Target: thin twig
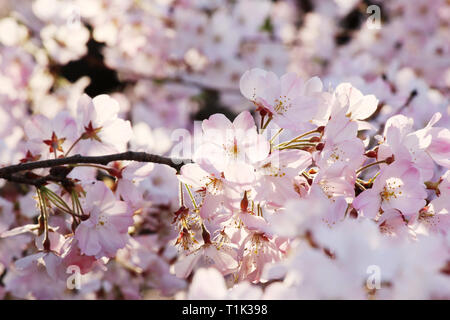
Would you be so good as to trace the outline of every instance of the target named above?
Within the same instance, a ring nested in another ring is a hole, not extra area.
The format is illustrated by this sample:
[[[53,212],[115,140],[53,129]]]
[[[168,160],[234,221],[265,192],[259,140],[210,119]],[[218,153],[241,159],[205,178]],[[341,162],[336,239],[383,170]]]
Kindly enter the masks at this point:
[[[52,175],[48,175],[43,177],[31,178],[27,177],[24,175],[18,175],[17,173],[36,169],[47,168],[51,168],[63,165],[67,165],[84,163],[91,164],[99,164],[106,165],[111,162],[116,161],[128,161],[147,162],[167,165],[173,168],[178,172],[184,164],[192,162],[191,160],[185,159],[174,159],[158,155],[141,152],[126,151],[126,152],[101,156],[86,156],[78,155],[62,158],[43,160],[18,164],[0,168],[0,178],[13,182],[39,186],[44,184],[48,181],[56,181],[61,182],[61,179],[66,179]]]

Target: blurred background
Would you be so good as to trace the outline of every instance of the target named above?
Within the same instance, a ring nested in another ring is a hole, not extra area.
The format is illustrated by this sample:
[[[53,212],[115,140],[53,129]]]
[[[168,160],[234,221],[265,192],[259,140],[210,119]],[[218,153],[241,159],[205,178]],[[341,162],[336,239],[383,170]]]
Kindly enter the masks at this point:
[[[161,128],[167,130],[191,126],[192,120],[201,120],[218,111],[232,118],[238,111],[251,108],[239,92],[239,79],[248,68],[258,67],[280,74],[293,70],[306,79],[317,74],[328,88],[347,80],[363,92],[376,94],[382,107],[379,113],[390,114],[405,103],[414,89],[420,94],[416,104],[433,106],[423,112],[432,113],[436,108],[444,110],[448,100],[450,81],[449,35],[450,5],[446,0],[412,0],[376,1],[340,0],[125,0],[0,0],[0,103],[7,113],[14,108],[18,118],[24,113],[42,113],[50,117],[62,109],[75,110],[78,97],[83,91],[92,96],[108,92],[118,99],[124,116],[134,123],[143,122],[152,129]]]

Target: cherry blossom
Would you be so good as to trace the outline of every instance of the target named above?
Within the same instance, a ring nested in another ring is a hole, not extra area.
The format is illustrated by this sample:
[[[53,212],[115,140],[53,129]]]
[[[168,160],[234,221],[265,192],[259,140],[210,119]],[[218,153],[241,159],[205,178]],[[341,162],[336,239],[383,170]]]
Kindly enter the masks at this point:
[[[195,266],[199,263],[203,266],[210,266],[211,264],[221,272],[225,274],[233,272],[238,266],[236,259],[236,253],[233,249],[226,245],[221,246],[220,248],[218,244],[205,243],[205,244],[182,258],[175,266],[175,273],[178,277],[187,278]]]
[[[261,110],[273,116],[276,123],[282,127],[294,129],[304,122],[313,120],[320,109],[323,98],[321,94],[323,86],[319,78],[312,78],[305,82],[294,73],[288,73],[279,78],[276,74],[260,69],[252,69],[244,74],[240,81],[241,92],[246,98],[250,100],[257,106],[257,110]]]
[[[74,143],[77,138],[77,122],[66,112],[61,112],[52,120],[40,115],[34,116],[32,120],[27,123],[25,127],[25,133],[29,139],[27,143],[29,150],[32,150],[35,157],[38,153],[41,156],[48,157],[48,155],[52,155],[56,156],[69,151],[70,146]]]
[[[83,95],[78,102],[78,123],[81,140],[78,145],[79,152],[83,151],[90,154],[95,155],[111,152],[123,151],[127,142],[131,139],[132,133],[130,123],[122,119],[118,118],[118,113],[120,109],[118,102],[107,95],[101,95],[91,99],[88,95]],[[120,132],[120,135],[115,135],[114,132]]]
[[[353,207],[362,212],[365,217],[372,218],[376,218],[380,210],[398,209],[409,218],[417,213],[426,203],[425,199],[427,195],[425,191],[425,185],[420,183],[420,174],[418,170],[412,166],[411,162],[405,161],[395,161],[394,163],[382,169],[375,181],[372,188],[363,192],[354,199]]]
[[[253,168],[251,164],[264,159],[269,154],[269,144],[262,135],[258,134],[256,130],[256,126],[252,117],[249,112],[242,112],[232,123],[224,116],[220,114],[213,115],[208,119],[203,121],[202,125],[203,131],[202,142],[195,152],[194,157],[194,161],[200,163],[204,162],[214,167],[220,172],[224,172],[225,176],[229,174],[233,182],[233,177],[238,182],[249,182],[246,178],[252,179]],[[235,173],[236,166],[240,166],[240,172],[238,176]],[[246,170],[245,178],[241,180],[242,174]]]
[[[75,237],[77,240],[82,253],[91,256],[95,256],[97,259],[104,256],[109,257],[115,255],[117,250],[125,246],[128,238],[128,227],[133,224],[132,213],[130,209],[124,201],[117,201],[113,193],[101,182],[96,182],[90,189],[91,192],[87,192],[86,201],[84,212],[88,217],[86,220],[82,221],[76,231]]]

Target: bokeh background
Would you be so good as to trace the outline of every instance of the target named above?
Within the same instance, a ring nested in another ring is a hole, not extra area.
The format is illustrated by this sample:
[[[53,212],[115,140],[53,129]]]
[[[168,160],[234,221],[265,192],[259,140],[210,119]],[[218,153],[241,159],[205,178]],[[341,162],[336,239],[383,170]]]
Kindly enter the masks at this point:
[[[450,12],[448,0],[430,0],[361,1],[355,0],[240,0],[75,0],[71,1],[49,0],[30,0],[7,1],[1,3],[0,40],[2,61],[0,90],[2,105],[24,109],[32,113],[40,112],[50,116],[65,108],[72,108],[81,91],[93,96],[104,93],[114,94],[120,101],[124,115],[135,122],[144,122],[152,128],[164,127],[168,129],[189,126],[193,119],[203,119],[216,112],[222,112],[230,116],[250,106],[239,93],[239,80],[244,71],[256,66],[280,74],[293,70],[306,78],[317,75],[329,86],[348,80],[365,93],[375,93],[388,112],[402,106],[413,89],[421,92],[420,103],[436,104],[440,97],[429,97],[428,89],[434,89],[433,94],[448,97],[450,81],[449,54],[449,30]]]

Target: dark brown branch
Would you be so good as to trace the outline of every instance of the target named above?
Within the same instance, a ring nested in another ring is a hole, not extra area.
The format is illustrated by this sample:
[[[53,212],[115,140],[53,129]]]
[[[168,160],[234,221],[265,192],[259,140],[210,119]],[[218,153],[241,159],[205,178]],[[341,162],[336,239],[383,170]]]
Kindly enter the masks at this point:
[[[9,174],[5,174],[5,176],[0,177],[8,181],[21,184],[33,185],[37,187],[39,187],[45,184],[50,181],[57,182],[63,182],[67,181],[67,178],[63,177],[59,177],[51,175],[46,175],[46,176],[31,178],[25,176],[27,175],[23,175],[15,174],[16,175]]]
[[[122,153],[99,156],[88,156],[76,155],[69,157],[37,161],[18,164],[0,168],[0,178],[13,182],[33,185],[38,186],[44,184],[48,181],[59,181],[65,177],[59,177],[51,174],[43,177],[34,178],[30,178],[24,175],[18,175],[17,173],[30,170],[44,168],[52,168],[63,165],[78,164],[97,164],[106,165],[111,162],[116,161],[128,161],[147,162],[167,165],[173,168],[178,172],[185,163],[191,162],[191,160],[185,159],[174,159],[158,155],[141,152],[126,151]]]

